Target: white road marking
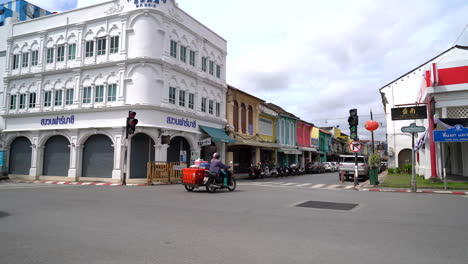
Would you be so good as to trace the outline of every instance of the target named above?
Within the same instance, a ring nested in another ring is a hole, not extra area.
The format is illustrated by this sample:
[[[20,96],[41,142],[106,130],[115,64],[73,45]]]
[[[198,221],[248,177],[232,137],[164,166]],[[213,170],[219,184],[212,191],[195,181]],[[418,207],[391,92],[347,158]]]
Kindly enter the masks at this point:
[[[280,185],[284,186],[290,186],[298,184],[296,183],[287,183],[283,184]]]
[[[299,187],[303,187],[308,186],[313,184],[311,183],[307,183],[303,184],[297,185]]]
[[[344,189],[351,189],[355,187],[352,185],[348,185],[343,188]]]
[[[325,184],[317,184],[312,186],[309,188],[313,188],[313,189],[317,188],[321,188],[327,185]]]
[[[334,184],[336,185],[332,185],[325,187],[328,189],[333,189],[341,185]]]

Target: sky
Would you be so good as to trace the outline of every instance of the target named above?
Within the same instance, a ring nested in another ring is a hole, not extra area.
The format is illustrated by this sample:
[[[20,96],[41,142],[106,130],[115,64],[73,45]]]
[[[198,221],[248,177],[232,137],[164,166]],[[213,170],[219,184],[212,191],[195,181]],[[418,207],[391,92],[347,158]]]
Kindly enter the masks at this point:
[[[468,22],[468,1],[464,0],[302,0],[289,1],[269,0],[238,0],[234,1],[206,0],[176,0],[180,8],[227,40],[228,45],[227,68],[227,83],[263,99],[281,106],[286,110],[318,126],[339,126],[345,133],[349,133],[347,121],[349,109],[356,108],[360,117],[359,137],[367,140],[371,135],[363,127],[365,121],[370,120],[369,111],[373,111],[374,119],[382,123],[382,127],[376,131],[376,139],[385,140],[385,119],[378,89],[451,47],[459,37],[457,44],[468,46],[468,29],[462,34]],[[105,1],[101,0],[73,0],[67,1],[45,0],[29,0],[50,11],[63,11]]]

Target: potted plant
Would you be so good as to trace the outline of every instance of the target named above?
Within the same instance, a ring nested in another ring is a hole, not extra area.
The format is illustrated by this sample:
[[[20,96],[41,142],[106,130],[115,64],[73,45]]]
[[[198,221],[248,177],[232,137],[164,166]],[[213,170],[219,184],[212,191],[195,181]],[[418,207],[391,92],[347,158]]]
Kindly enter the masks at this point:
[[[378,179],[378,169],[380,165],[380,156],[376,154],[373,154],[369,156],[368,163],[370,169],[369,172],[370,184],[373,185],[377,185],[379,184]]]

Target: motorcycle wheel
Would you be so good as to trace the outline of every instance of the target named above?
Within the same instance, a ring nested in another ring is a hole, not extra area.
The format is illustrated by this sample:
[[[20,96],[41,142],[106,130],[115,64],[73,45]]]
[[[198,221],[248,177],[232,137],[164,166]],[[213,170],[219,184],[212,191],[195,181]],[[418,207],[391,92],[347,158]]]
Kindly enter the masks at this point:
[[[196,187],[190,186],[184,185],[186,186],[184,186],[187,191],[192,192],[195,188]]]
[[[232,176],[227,187],[228,190],[232,192],[233,191],[236,189],[237,183],[236,185],[236,181]]]
[[[207,181],[206,186],[206,190],[210,193],[214,193],[216,190],[216,188],[213,183],[213,178],[211,178]]]

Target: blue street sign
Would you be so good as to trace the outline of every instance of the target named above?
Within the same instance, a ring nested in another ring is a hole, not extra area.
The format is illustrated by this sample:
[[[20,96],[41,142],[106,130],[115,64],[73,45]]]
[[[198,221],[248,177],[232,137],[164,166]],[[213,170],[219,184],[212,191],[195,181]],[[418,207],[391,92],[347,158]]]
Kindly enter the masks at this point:
[[[456,125],[452,128],[444,131],[434,131],[434,141],[437,142],[468,142],[468,128],[464,128],[464,127],[460,125]]]
[[[5,152],[4,151],[0,151],[0,167],[4,166],[4,154]]]

